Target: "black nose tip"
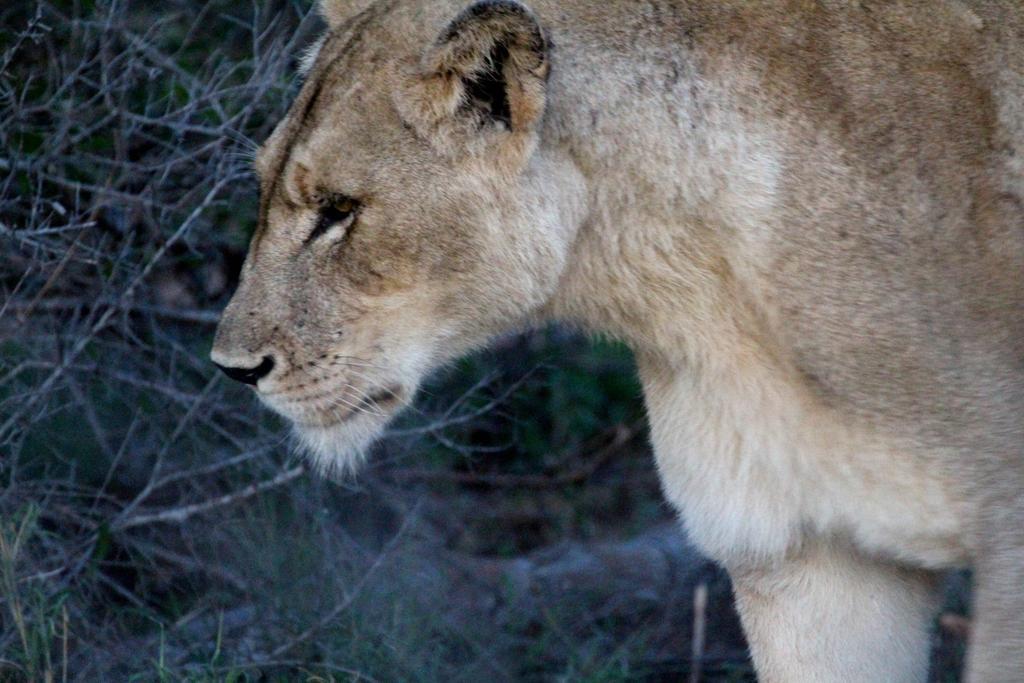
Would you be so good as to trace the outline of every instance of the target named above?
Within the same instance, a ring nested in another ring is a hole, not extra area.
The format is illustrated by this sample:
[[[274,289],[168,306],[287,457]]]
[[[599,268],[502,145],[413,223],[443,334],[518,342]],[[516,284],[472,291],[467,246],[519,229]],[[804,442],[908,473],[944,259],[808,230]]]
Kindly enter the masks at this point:
[[[274,366],[274,359],[269,355],[264,357],[261,363],[256,368],[247,368],[227,367],[215,363],[220,370],[230,378],[239,382],[250,385],[255,386],[259,380],[267,376],[272,370]]]

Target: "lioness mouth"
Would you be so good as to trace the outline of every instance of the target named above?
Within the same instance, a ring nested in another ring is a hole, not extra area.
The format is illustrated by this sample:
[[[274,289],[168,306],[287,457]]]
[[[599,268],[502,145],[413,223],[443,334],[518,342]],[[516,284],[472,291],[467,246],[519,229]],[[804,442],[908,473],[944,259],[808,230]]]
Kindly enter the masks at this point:
[[[362,414],[367,414],[385,417],[384,410],[393,407],[401,401],[401,387],[393,386],[368,393],[357,403],[350,406],[350,409],[338,418],[330,422],[294,420],[295,424],[303,428],[324,429],[336,427],[348,422]]]

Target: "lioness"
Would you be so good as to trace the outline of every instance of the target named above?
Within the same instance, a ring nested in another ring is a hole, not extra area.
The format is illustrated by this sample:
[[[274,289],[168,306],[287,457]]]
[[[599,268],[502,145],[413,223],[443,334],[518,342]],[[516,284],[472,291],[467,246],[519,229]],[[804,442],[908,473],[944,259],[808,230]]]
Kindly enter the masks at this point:
[[[976,588],[967,678],[973,682],[1024,680],[1024,47],[1024,6],[1017,0],[846,1],[634,0],[480,0],[382,0],[359,3],[325,0],[328,33],[316,47],[301,94],[259,154],[260,220],[236,293],[220,322],[212,357],[230,376],[255,386],[263,402],[290,419],[320,468],[349,468],[395,413],[410,403],[423,374],[503,332],[553,318],[617,336],[631,344],[638,361],[663,488],[696,544],[730,571],[758,674],[764,681],[919,681],[925,677],[938,569],[972,566]]]

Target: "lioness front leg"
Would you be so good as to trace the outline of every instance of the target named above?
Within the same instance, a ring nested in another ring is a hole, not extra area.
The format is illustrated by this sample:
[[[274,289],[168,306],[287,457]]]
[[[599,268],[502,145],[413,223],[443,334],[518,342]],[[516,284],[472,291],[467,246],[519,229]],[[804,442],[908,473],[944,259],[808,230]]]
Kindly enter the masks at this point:
[[[970,683],[998,683],[1024,680],[1024,542],[1019,520],[1024,519],[1024,508],[1008,503],[988,511],[988,518],[982,527],[981,536],[984,540],[980,556],[974,564],[973,622],[966,680]]]
[[[868,559],[844,547],[820,542],[805,546],[797,556],[755,568],[730,568],[739,610],[760,682],[766,683],[893,682],[922,682],[927,674],[930,624],[936,602],[935,577],[927,572],[912,570]]]

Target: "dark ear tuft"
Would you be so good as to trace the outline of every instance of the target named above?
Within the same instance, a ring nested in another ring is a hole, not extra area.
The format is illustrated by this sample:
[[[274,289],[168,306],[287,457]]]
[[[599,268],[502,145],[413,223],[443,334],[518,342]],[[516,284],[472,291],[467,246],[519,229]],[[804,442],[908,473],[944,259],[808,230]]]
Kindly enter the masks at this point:
[[[450,42],[468,29],[489,27],[506,33],[510,36],[518,34],[518,38],[529,38],[529,47],[536,52],[541,53],[544,47],[544,37],[539,25],[531,11],[524,5],[516,0],[479,0],[464,10],[448,27],[441,39],[442,43]]]
[[[492,121],[504,123],[511,131],[529,127],[539,115],[543,105],[543,91],[548,71],[547,46],[541,27],[530,10],[515,0],[481,0],[467,7],[445,30],[427,57],[428,69],[461,80],[463,105],[476,111]]]
[[[527,7],[513,0],[479,0],[463,10],[435,39],[417,64],[409,64],[395,93],[396,107],[404,122],[439,149],[455,155],[488,149],[492,158],[503,157],[512,168],[526,159],[536,142],[538,124],[544,111],[549,67],[547,42],[537,19]]]
[[[500,43],[493,46],[486,69],[464,81],[466,105],[480,109],[491,120],[503,123],[507,128],[512,128],[511,111],[507,93],[508,85],[504,76],[504,70],[508,57],[508,48]]]

